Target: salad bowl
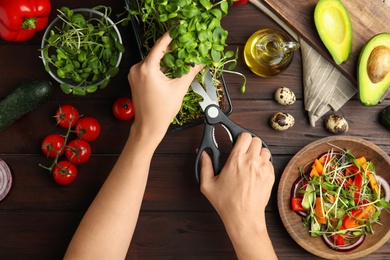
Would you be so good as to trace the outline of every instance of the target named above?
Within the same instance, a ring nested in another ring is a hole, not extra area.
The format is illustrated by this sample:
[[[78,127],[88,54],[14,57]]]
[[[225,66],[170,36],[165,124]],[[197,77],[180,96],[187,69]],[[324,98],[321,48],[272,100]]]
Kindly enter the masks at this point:
[[[305,166],[312,165],[313,161],[336,147],[349,150],[356,158],[362,156],[366,158],[374,164],[376,175],[388,184],[381,186],[387,186],[390,181],[390,158],[388,154],[376,145],[364,139],[351,136],[333,136],[320,139],[311,143],[300,150],[288,163],[283,172],[278,188],[278,208],[281,219],[290,236],[303,248],[307,251],[319,257],[327,259],[354,259],[366,256],[378,249],[390,239],[390,210],[385,208],[382,209],[379,223],[371,225],[374,233],[367,233],[363,242],[358,246],[354,246],[346,250],[337,250],[331,247],[325,241],[322,236],[311,236],[309,232],[309,227],[303,225],[303,217],[292,210],[292,188],[301,174],[300,169]],[[386,187],[381,190],[386,191]]]

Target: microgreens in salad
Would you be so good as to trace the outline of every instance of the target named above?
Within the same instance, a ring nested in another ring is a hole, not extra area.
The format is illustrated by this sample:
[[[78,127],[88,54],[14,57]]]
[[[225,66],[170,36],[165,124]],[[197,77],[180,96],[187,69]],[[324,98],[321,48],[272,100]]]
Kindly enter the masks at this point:
[[[380,225],[380,216],[383,208],[390,208],[390,188],[386,180],[377,175],[374,164],[363,156],[357,158],[347,149],[333,148],[307,165],[300,167],[300,175],[294,183],[291,190],[291,205],[293,210],[302,217],[303,225],[309,227],[310,236],[322,236],[323,240],[330,248],[340,251],[349,251],[355,249],[363,243],[367,234],[374,234],[374,224]],[[306,170],[309,165],[311,170]]]

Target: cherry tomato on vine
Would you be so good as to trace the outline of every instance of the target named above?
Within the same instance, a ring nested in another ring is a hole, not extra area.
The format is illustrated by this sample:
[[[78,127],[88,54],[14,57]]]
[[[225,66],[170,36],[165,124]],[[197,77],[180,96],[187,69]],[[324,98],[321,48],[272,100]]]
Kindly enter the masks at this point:
[[[113,105],[112,110],[115,117],[120,120],[130,120],[134,115],[134,111],[132,99],[127,97],[121,97],[116,100]]]
[[[69,126],[74,126],[78,120],[80,115],[78,111],[75,107],[71,105],[65,104],[66,105],[61,105],[57,110],[55,114],[55,117],[57,124],[64,128],[69,128]]]
[[[85,140],[86,141],[94,141],[100,134],[100,124],[97,119],[96,119],[92,117],[83,117],[78,120],[78,121],[75,126],[76,135],[81,139]]]
[[[63,147],[65,143],[65,138],[59,134],[50,134],[43,139],[41,147],[42,151],[47,157],[51,158],[55,158],[59,152],[59,156],[63,155],[65,150]]]
[[[68,160],[72,163],[78,165],[78,164],[82,164],[86,162],[90,159],[91,153],[91,148],[88,142],[84,140],[80,139],[76,139],[69,142],[66,147],[65,151],[65,155]]]
[[[77,176],[78,172],[76,166],[70,162],[65,160],[59,162],[53,167],[52,174],[53,179],[59,184],[64,186],[73,183]]]

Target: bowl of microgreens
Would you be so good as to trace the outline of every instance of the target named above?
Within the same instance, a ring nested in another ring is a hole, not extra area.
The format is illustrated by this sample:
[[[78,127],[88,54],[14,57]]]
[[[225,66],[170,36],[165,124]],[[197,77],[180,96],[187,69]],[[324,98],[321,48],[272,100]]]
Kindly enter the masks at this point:
[[[234,70],[237,63],[238,51],[225,51],[228,32],[221,25],[221,20],[228,14],[228,9],[232,4],[232,0],[213,1],[209,0],[178,1],[172,0],[163,0],[156,4],[152,1],[125,0],[132,26],[139,49],[141,60],[145,57],[156,41],[162,34],[169,30],[172,41],[170,48],[165,54],[161,62],[162,67],[166,68],[165,75],[170,78],[178,78],[187,73],[194,64],[205,64],[204,71],[209,71],[212,75],[213,81],[218,95],[220,107],[226,115],[232,113],[232,108],[223,73],[230,73],[242,76],[243,80],[240,90],[245,92],[246,77]],[[203,111],[198,103],[203,99],[189,88],[179,112],[174,119],[169,130],[174,131],[203,122]],[[199,79],[200,85],[204,84]],[[197,79],[203,76],[198,75]]]
[[[111,8],[106,6],[98,6],[91,9],[87,8],[70,9],[66,7],[59,8],[57,17],[48,26],[44,34],[41,45],[41,56],[46,70],[56,81],[60,83],[61,89],[67,94],[72,93],[76,95],[85,95],[106,87],[109,83],[111,78],[115,76],[119,71],[119,67],[124,49],[121,36],[116,24],[109,17],[111,13]]]
[[[291,237],[302,247],[313,254],[326,259],[354,259],[363,257],[375,251],[390,239],[390,190],[389,186],[390,176],[390,158],[388,154],[375,144],[364,139],[351,136],[336,136],[323,138],[308,145],[300,150],[288,163],[281,177],[278,189],[278,208],[283,223]]]

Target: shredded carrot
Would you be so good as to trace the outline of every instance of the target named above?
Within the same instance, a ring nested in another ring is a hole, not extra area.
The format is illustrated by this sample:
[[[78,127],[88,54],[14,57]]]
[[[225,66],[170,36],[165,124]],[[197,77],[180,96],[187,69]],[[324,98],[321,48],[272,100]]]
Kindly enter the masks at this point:
[[[326,219],[324,215],[323,202],[323,201],[322,197],[316,197],[315,208],[316,220],[317,218],[318,223],[322,224],[326,224]]]
[[[316,167],[312,167],[312,169],[310,173],[310,177],[312,178],[316,176],[319,176],[318,171],[317,173]]]
[[[367,220],[372,216],[373,216],[376,210],[376,209],[373,205],[369,204],[371,205],[368,205],[364,207],[363,206],[363,211],[358,215],[358,219],[363,220],[361,221],[365,221]]]
[[[314,165],[318,173],[321,175],[323,172],[324,167],[322,163],[317,159],[314,161]]]
[[[369,170],[369,162],[365,161],[361,166],[362,166],[363,170],[368,178],[369,180],[370,185],[372,190],[377,194],[375,195],[379,195],[379,186],[376,179],[374,174]]]
[[[357,157],[356,162],[357,164],[363,167],[363,166],[367,161],[365,157],[363,156],[358,158]]]
[[[322,165],[326,165],[325,164],[327,160],[327,156],[322,156],[319,160],[319,161]]]
[[[363,224],[374,214],[376,210],[374,206],[370,204],[370,205],[365,206],[360,209],[356,210],[351,216],[347,216],[343,223],[343,225],[346,229],[353,228],[357,227]]]
[[[318,176],[322,174],[323,172],[324,167],[320,160],[316,159],[315,158],[314,164],[313,162],[312,169],[310,175],[310,177]]]
[[[376,179],[374,174],[368,171],[367,170],[367,174],[369,181],[371,187],[376,194],[374,195],[378,196],[379,194],[379,186]]]

